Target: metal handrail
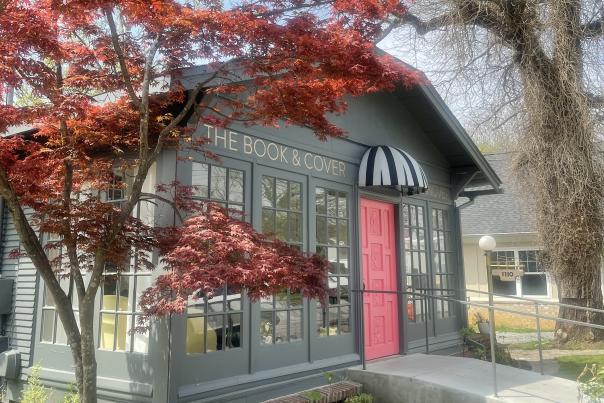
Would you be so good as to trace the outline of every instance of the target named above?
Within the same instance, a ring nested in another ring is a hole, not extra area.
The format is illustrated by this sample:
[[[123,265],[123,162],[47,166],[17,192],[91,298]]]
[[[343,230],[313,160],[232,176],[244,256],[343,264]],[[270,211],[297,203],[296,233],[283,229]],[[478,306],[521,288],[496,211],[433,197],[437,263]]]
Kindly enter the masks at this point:
[[[541,300],[532,298],[523,297],[501,294],[495,293],[491,293],[487,291],[474,290],[470,289],[464,289],[462,291],[480,294],[493,295],[491,296],[497,297],[519,300],[535,303],[537,303],[540,305],[551,305],[561,307],[567,307],[573,309],[581,310],[600,313],[604,313],[604,309],[600,309],[569,304],[562,303],[554,301]]]
[[[460,300],[444,296],[434,295],[427,292],[420,292],[392,290],[368,290],[364,288],[362,289],[352,289],[351,292],[360,293],[361,301],[361,307],[364,307],[364,294],[369,293],[405,295],[420,297],[424,303],[424,312],[426,316],[428,315],[427,304],[428,299],[432,299],[458,303],[461,305],[481,307],[488,309],[491,314],[498,310],[504,312],[532,317],[536,319],[540,367],[540,371],[542,375],[544,374],[543,367],[543,361],[540,320],[542,319],[573,324],[590,328],[600,329],[604,330],[604,325],[599,325],[585,322],[539,314],[539,304],[543,301],[519,297],[515,299],[522,299],[528,301],[533,302],[535,306],[535,313],[505,308],[497,307],[493,304],[486,304],[478,302]],[[493,375],[493,385],[494,395],[497,396],[498,392],[497,384],[495,344],[496,332],[494,328],[494,321],[489,321],[490,328],[491,356]],[[360,337],[361,347],[361,357],[363,369],[366,369],[366,361],[364,337],[364,309],[361,309],[361,333]],[[559,304],[557,305],[597,312],[604,312],[603,310],[566,304]],[[426,354],[429,354],[428,320],[424,319],[426,326]],[[424,291],[444,291],[440,289],[424,289]],[[489,293],[494,296],[499,296],[499,294]],[[473,292],[473,290],[460,290],[467,291]],[[489,294],[487,291],[482,293]]]

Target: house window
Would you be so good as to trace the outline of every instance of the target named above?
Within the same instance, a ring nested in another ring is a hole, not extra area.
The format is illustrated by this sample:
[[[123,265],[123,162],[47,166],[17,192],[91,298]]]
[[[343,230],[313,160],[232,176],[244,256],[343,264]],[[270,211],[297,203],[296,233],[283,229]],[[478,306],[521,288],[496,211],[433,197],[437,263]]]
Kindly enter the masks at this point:
[[[200,292],[189,299],[187,311],[186,350],[188,354],[200,354],[232,349],[242,347],[242,324],[243,316],[242,293],[231,289],[227,286],[211,295],[206,295]],[[222,166],[193,162],[192,184],[195,188],[194,196],[202,200],[208,201],[241,212],[242,218],[245,205],[244,171]]]
[[[302,183],[268,176],[263,176],[261,189],[262,211],[262,232],[273,235],[274,237],[301,249],[303,248]],[[303,336],[303,301],[300,293],[292,293],[285,290],[281,293],[261,299],[261,318],[259,330],[262,344],[272,344],[301,341]]]
[[[451,240],[452,238],[449,214],[449,210],[432,208],[432,243],[433,271],[435,295],[450,298],[455,298],[457,284],[455,254]],[[436,313],[441,318],[447,318],[456,316],[452,301],[442,300],[436,299],[434,302],[436,306]]]
[[[420,293],[425,292],[428,288],[428,270],[427,261],[426,232],[424,216],[425,210],[423,206],[418,206],[410,204],[402,204],[403,227],[403,231],[402,235],[404,247],[404,253],[407,291],[414,293]],[[408,320],[414,322],[423,322],[428,314],[424,312],[425,305],[423,298],[419,295],[410,294],[407,300],[407,312]]]
[[[54,299],[47,286],[44,284],[41,326],[41,341],[46,343],[61,344],[67,344],[67,337],[58,313]],[[62,277],[65,273],[61,271],[62,263],[62,247],[57,244],[62,239],[54,234],[48,234],[46,242],[46,253],[53,269],[59,274],[57,276],[61,287],[67,295],[69,290],[70,281],[68,277]],[[77,292],[74,288],[72,291],[72,307],[76,320],[79,325],[79,308]]]
[[[131,265],[129,271],[118,272],[107,267],[103,278],[100,317],[100,336],[99,341],[101,350],[120,351],[146,353],[148,346],[148,335],[130,331],[135,327],[137,318],[141,313],[138,306],[138,301],[143,292],[151,285],[151,272],[147,270],[137,270],[137,263]]]
[[[501,250],[491,252],[491,264],[495,266],[502,265],[521,266],[524,272],[522,277],[514,281],[505,282],[500,280],[498,276],[493,276],[493,292],[497,294],[519,296],[548,296],[547,275],[540,262],[538,250]]]
[[[186,348],[187,354],[195,354],[226,350],[242,347],[242,304],[241,293],[224,287],[211,296],[207,296],[200,292],[194,297],[190,298],[187,310],[187,331]]]
[[[317,331],[319,336],[332,336],[351,332],[350,325],[350,267],[349,214],[348,195],[344,192],[340,192],[320,187],[316,187],[315,192],[316,232],[316,252],[329,260],[330,264],[328,278],[328,306],[324,307],[317,303]]]
[[[491,264],[495,266],[505,266],[516,265],[515,252],[513,251],[492,251],[491,254]],[[497,294],[510,295],[516,295],[516,283],[513,281],[503,281],[497,276],[492,276],[493,286],[493,292]]]

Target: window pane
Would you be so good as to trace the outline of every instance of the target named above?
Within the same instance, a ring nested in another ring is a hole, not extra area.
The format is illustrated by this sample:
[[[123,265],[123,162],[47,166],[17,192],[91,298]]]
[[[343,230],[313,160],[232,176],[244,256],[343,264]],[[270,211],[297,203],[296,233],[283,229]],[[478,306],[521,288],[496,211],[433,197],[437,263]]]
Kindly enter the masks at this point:
[[[333,247],[329,247],[328,250],[327,258],[328,260],[331,264],[328,269],[330,273],[337,274],[339,270],[338,265],[337,248]]]
[[[216,313],[223,312],[224,310],[224,299],[225,299],[223,290],[219,290],[213,297],[208,299],[208,313]]]
[[[336,245],[337,243],[337,228],[336,219],[328,219],[327,222],[328,244],[332,245]]]
[[[301,205],[301,187],[300,183],[292,182],[290,182],[290,209],[296,211],[300,211],[302,206]]]
[[[243,180],[244,178],[243,171],[235,170],[231,169],[229,172],[229,189],[228,200],[232,202],[238,202],[242,203],[244,196],[244,185]]]
[[[275,333],[275,343],[280,343],[288,341],[287,334],[287,321],[288,323],[287,317],[288,311],[275,311],[276,316]]]
[[[319,244],[327,244],[327,221],[326,217],[318,216],[316,218],[316,242]]]
[[[128,329],[131,327],[129,323],[131,319],[131,315],[118,315],[116,338],[116,350],[121,351],[126,351],[129,346],[128,333]]]
[[[122,275],[120,277],[118,282],[119,286],[119,290],[118,311],[132,311],[132,300],[130,297],[130,283],[131,277]]]
[[[317,187],[315,190],[316,208],[316,213],[319,214],[326,214],[326,198],[325,200],[326,194],[325,189]]]
[[[54,307],[55,305],[54,299],[47,286],[45,286],[44,301],[44,306]]]
[[[275,207],[274,200],[274,178],[270,177],[264,176],[262,180],[262,207]]]
[[[340,309],[340,332],[343,333],[349,333],[351,332],[350,323],[350,307],[348,306],[342,306]]]
[[[261,298],[261,308],[264,309],[272,309],[273,307],[273,296],[269,296]]]
[[[273,321],[273,311],[269,311],[267,312],[261,312],[260,330],[261,342],[263,344],[273,344],[273,330],[274,326]]]
[[[515,281],[501,281],[499,276],[493,276],[493,292],[497,294],[510,295],[516,295],[516,285]]]
[[[275,307],[278,308],[282,308],[284,309],[288,307],[288,296],[289,292],[288,290],[284,290],[275,295]]]
[[[322,309],[320,305],[317,308],[316,313],[317,333],[319,337],[322,337],[327,336],[326,319],[325,311]]]
[[[41,341],[53,343],[54,324],[55,312],[54,310],[43,310],[42,318]]]
[[[337,216],[337,199],[336,192],[328,189],[327,194],[327,214],[330,216]]]
[[[104,279],[103,286],[102,309],[109,310],[116,310],[117,306],[117,276],[112,275],[110,276],[105,276]]]
[[[275,226],[275,234],[278,239],[286,241],[289,241],[288,232],[288,213],[285,211],[276,211]]]
[[[208,317],[207,316],[208,323],[207,332],[208,338],[207,336],[206,352],[218,351],[223,349],[222,341],[223,337],[223,321],[224,315],[213,315]]]
[[[109,313],[111,314],[103,313],[101,316],[101,333],[100,348],[104,349],[113,350],[114,346],[114,336],[116,321],[115,314]]]
[[[339,245],[343,246],[348,245],[348,221],[346,220],[338,220],[338,239]]]
[[[347,218],[348,216],[348,210],[346,193],[339,193],[338,198],[338,216],[342,218]]]
[[[289,295],[289,306],[292,307],[300,307],[302,304],[302,296],[300,292],[297,292]]]
[[[226,200],[226,180],[227,172],[226,168],[217,166],[212,166],[210,172],[211,176],[210,189],[210,198],[218,200]]]
[[[346,277],[340,277],[339,292],[340,301],[339,303],[344,305],[350,303],[349,298],[349,291],[348,278]]]
[[[199,197],[206,198],[208,197],[208,186],[209,172],[209,168],[208,164],[197,163],[193,163],[192,172],[192,186],[194,186],[194,195]]]
[[[291,310],[290,313],[290,341],[302,340],[303,334],[302,310]]]
[[[262,232],[267,234],[270,233],[274,233],[275,231],[275,211],[273,210],[266,210],[266,209],[262,211]]]
[[[299,213],[289,213],[290,221],[290,236],[289,240],[292,242],[302,242],[302,234],[303,230],[302,215]]]
[[[547,295],[547,278],[545,273],[541,274],[525,274],[522,278],[522,293],[526,295],[540,295],[542,296]]]
[[[242,314],[230,314],[227,318],[227,322],[225,340],[226,349],[235,348],[241,347],[241,338]]]
[[[188,354],[200,353],[204,353],[204,324],[205,318],[201,317],[196,317],[192,318],[187,318],[187,329],[186,350]]]
[[[346,275],[350,273],[349,268],[349,252],[348,248],[339,248],[339,268],[340,268],[339,272],[340,274],[344,274]]]
[[[288,183],[286,180],[276,179],[276,207],[283,209],[288,209],[289,204],[288,189]]]

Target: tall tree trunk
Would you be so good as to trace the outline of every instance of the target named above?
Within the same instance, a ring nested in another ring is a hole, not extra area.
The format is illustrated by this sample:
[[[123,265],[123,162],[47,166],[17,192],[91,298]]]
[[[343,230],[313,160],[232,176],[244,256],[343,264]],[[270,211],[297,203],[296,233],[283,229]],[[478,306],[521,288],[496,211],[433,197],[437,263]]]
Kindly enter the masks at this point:
[[[601,170],[589,108],[573,63],[565,62],[564,55],[551,59],[529,43],[518,60],[524,84],[524,100],[528,115],[528,123],[519,162],[528,180],[527,191],[535,196],[537,219],[541,243],[546,253],[549,269],[552,273],[559,289],[560,302],[585,307],[602,308],[602,294],[600,284],[600,255],[603,247],[602,236],[603,227],[601,202],[603,194]],[[558,334],[562,340],[600,338],[601,332],[595,332],[586,327],[559,321],[557,325]],[[559,314],[559,318],[602,324],[602,317],[582,310],[563,308]]]
[[[81,353],[82,371],[83,369],[81,400],[82,403],[97,403],[96,389],[97,383],[97,364],[95,356],[94,329],[93,325],[94,319],[94,303],[83,303],[80,308],[81,337],[82,341]]]

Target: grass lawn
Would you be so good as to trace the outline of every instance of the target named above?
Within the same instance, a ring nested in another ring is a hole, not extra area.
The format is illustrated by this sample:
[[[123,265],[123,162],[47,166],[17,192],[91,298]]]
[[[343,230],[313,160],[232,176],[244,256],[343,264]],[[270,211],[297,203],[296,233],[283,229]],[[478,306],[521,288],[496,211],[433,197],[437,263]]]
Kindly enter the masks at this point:
[[[604,342],[571,341],[564,344],[558,344],[554,341],[542,341],[542,349],[578,350],[604,350]],[[509,349],[526,350],[538,350],[538,341],[531,341],[529,342],[513,344],[508,345]]]
[[[576,356],[566,356],[557,358],[560,367],[558,375],[560,377],[572,380],[576,380],[580,373],[582,372],[586,365],[598,364],[599,367],[604,367],[604,355],[578,355]]]
[[[506,325],[498,325],[496,322],[496,331],[498,332],[521,333],[536,333],[536,328],[530,327],[517,327]],[[542,325],[541,331],[544,332],[549,332],[554,331],[554,327],[543,327]]]

